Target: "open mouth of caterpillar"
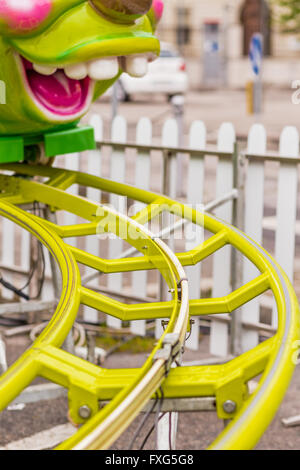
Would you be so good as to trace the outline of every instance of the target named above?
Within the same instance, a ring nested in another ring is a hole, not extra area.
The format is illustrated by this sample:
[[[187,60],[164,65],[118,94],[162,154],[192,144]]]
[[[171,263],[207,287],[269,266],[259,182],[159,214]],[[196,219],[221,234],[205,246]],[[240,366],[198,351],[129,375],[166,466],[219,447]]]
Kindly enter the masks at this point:
[[[67,120],[79,117],[87,111],[92,102],[94,91],[95,82],[106,82],[117,78],[120,72],[125,72],[134,77],[143,77],[148,72],[148,62],[154,59],[153,54],[143,54],[118,57],[99,58],[86,62],[76,63],[62,67],[62,65],[49,65],[33,63],[18,54],[17,59],[24,78],[24,82],[27,92],[36,105],[49,117],[54,117],[58,120]]]

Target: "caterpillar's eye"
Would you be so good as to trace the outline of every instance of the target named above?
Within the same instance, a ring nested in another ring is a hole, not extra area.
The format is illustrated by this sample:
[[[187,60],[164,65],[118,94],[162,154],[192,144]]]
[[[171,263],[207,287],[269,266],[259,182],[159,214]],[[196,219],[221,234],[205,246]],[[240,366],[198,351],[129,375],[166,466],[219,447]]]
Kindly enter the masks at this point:
[[[91,0],[91,2],[96,8],[98,10],[105,15],[119,22],[131,22],[144,15],[149,11],[152,5],[152,0]]]
[[[11,30],[18,32],[25,32],[35,30],[48,16],[52,7],[52,0],[0,0],[0,24]]]

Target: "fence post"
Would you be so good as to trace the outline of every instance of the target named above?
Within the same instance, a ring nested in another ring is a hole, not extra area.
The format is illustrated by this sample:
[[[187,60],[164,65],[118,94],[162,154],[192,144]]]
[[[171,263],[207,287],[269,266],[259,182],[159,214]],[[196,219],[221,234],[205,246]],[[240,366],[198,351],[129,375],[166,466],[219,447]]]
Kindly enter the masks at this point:
[[[232,224],[241,230],[244,229],[243,219],[244,209],[244,191],[242,169],[243,162],[239,151],[238,141],[236,142],[234,147],[233,164],[233,186],[238,190],[238,194],[237,198],[233,200],[232,207]],[[234,356],[239,356],[242,351],[241,337],[242,335],[242,316],[241,309],[236,309],[231,315],[230,344],[230,353]],[[231,279],[232,291],[234,291],[240,287],[243,281],[242,268],[242,255],[236,250],[232,248],[231,257]]]
[[[2,234],[6,234],[2,238],[2,259],[1,261],[4,266],[14,266],[15,262],[15,238],[16,234],[15,229],[16,225],[11,221],[3,217],[2,220]],[[3,287],[2,288],[2,297],[9,300],[14,298],[12,297],[14,296],[13,292]],[[5,273],[5,278],[8,282],[13,283],[13,274],[9,273]]]
[[[6,353],[6,347],[4,339],[1,333],[0,334],[0,376],[6,372],[8,368],[7,364]]]
[[[190,156],[190,159],[188,171],[188,177],[187,200],[189,205],[195,206],[199,204],[203,205],[204,189],[204,158]],[[205,150],[207,134],[205,124],[201,121],[195,121],[192,125],[190,131],[190,148],[194,150]],[[199,299],[201,295],[201,262],[197,266],[191,267],[186,267],[185,269],[189,282],[189,289],[190,299]],[[186,343],[186,347],[192,350],[198,350],[199,344],[200,323],[198,318],[193,318],[194,322],[190,336]],[[203,236],[204,232],[202,227],[191,225],[190,226],[194,234],[194,239],[186,241],[185,246],[187,252],[199,245],[203,242]],[[186,233],[188,233],[189,226],[187,226]]]
[[[30,233],[26,230],[22,229],[21,238],[21,267],[24,271],[29,273],[30,269],[30,260],[31,256],[30,249],[30,241],[31,237]],[[29,293],[29,286],[28,286],[22,291],[27,294]]]
[[[275,258],[288,276],[291,282],[293,282],[294,274],[295,247],[296,233],[297,201],[298,177],[298,163],[281,163],[279,171],[277,205],[276,227]],[[283,129],[280,139],[280,146],[279,151],[281,157],[299,157],[299,134],[296,127],[288,126]],[[277,311],[276,306],[273,307],[272,325],[277,328]]]
[[[263,229],[264,201],[264,162],[262,158],[262,161],[249,161],[247,171],[245,190],[245,214],[244,229],[246,234],[258,243],[262,245]],[[264,126],[260,124],[254,124],[250,130],[248,138],[248,147],[247,151],[248,155],[258,155],[265,156],[267,149],[267,136]],[[242,307],[242,320],[251,323],[258,323],[260,318],[260,308],[259,299],[257,298]],[[244,352],[254,348],[258,343],[260,334],[256,331],[242,330],[242,351]],[[243,257],[243,283],[246,284],[255,278],[259,273],[255,266]]]
[[[213,282],[212,297],[221,297],[227,295],[231,290],[231,248],[227,246],[213,255]],[[216,318],[211,325],[210,350],[211,354],[218,356],[225,357],[228,355],[229,343],[229,329],[227,324],[221,322]],[[217,171],[216,194],[216,198],[220,197],[233,190],[233,178],[232,159],[219,159]],[[230,123],[223,123],[219,129],[218,140],[218,152],[234,153],[234,146],[236,139],[234,126]],[[216,210],[216,216],[232,224],[232,202],[228,202]]]
[[[178,147],[179,143],[179,138],[178,125],[175,119],[168,119],[163,126],[162,143],[163,146],[170,149]],[[177,194],[177,180],[176,176],[177,172],[177,163],[176,158],[177,160],[176,154],[173,153],[169,160],[169,174],[167,179],[168,183],[168,189],[167,187],[168,192],[167,196],[171,197],[171,198],[175,199]]]
[[[80,166],[81,154],[77,153],[73,154],[66,155],[65,162],[65,168],[68,170],[74,171],[78,171],[80,170]],[[77,217],[75,214],[66,212],[64,215],[64,224],[67,225],[72,225],[77,223]],[[72,185],[67,191],[69,194],[78,195],[78,193],[79,189],[77,183],[76,185]],[[73,238],[69,238],[67,239],[67,243],[72,246],[76,246],[77,241],[75,237]]]
[[[176,95],[172,97],[171,103],[173,107],[173,111],[174,117],[177,123],[178,135],[178,145],[181,149],[184,145],[184,115],[185,97],[182,95]],[[182,185],[183,181],[183,174],[185,158],[185,155],[178,153],[177,158],[176,156],[177,162],[177,174],[176,178],[177,180],[176,197],[181,197],[185,196]]]
[[[298,164],[281,163],[280,166],[278,186],[277,217],[277,227],[276,236],[275,255],[276,259],[290,279],[293,283],[294,271],[295,248],[296,226],[297,202],[298,176]],[[281,135],[280,142],[280,156],[285,157],[299,157],[299,134],[296,127],[285,127]]]
[[[66,170],[75,171],[80,171],[80,166],[81,154],[77,153],[63,155],[63,160],[61,162]],[[55,295],[52,282],[45,282],[42,293],[42,300],[48,300]],[[43,246],[45,261],[45,274],[46,278],[52,278],[52,272],[50,260],[50,253]],[[64,212],[63,217],[64,225],[72,225],[76,224],[78,219],[76,214],[68,212]],[[79,190],[78,185],[73,185],[67,189],[68,194],[78,195]],[[66,243],[71,246],[76,246],[77,242],[76,237],[71,237],[66,239]]]
[[[169,436],[171,436],[172,446],[175,450],[178,419],[178,413],[168,413],[161,418],[158,424],[157,435],[157,450],[170,450],[170,441]],[[172,156],[166,157],[169,160],[164,162],[164,168],[167,173],[164,176],[164,181],[168,183],[165,188],[167,195],[174,199],[176,198],[177,192],[177,161],[176,154],[173,153]],[[165,122],[163,130],[162,143],[163,146],[170,149],[178,147],[179,142],[178,127],[176,120],[170,119]],[[171,225],[176,221],[173,215],[162,217],[162,229],[167,225]],[[156,320],[156,337],[161,337],[163,330],[160,320]],[[164,300],[171,296],[167,292],[164,284],[164,288],[160,290]],[[172,236],[171,240],[168,240],[168,244],[174,252],[174,237]]]
[[[177,172],[177,167],[176,154],[172,152],[172,148],[177,148],[179,139],[178,134],[178,126],[175,119],[168,119],[163,126],[162,141],[162,146],[166,148],[166,152],[164,156],[163,193],[172,198],[176,198],[176,194],[177,180],[176,176]],[[161,219],[161,227],[162,229],[173,224],[175,220],[174,216],[170,214],[162,214]],[[168,294],[168,288],[165,284],[164,280],[160,278],[160,296],[162,301],[170,298],[170,294]],[[156,327],[155,334],[156,338],[160,338],[163,333],[163,328],[161,324],[161,320],[156,320]],[[169,246],[174,252],[174,236],[171,234],[171,239],[167,240]]]
[[[124,151],[113,149],[111,154],[110,165],[111,163],[110,178],[114,181],[124,183],[125,181],[125,175],[126,165]],[[124,117],[120,116],[117,116],[112,123],[112,142],[119,143],[127,143],[127,123]],[[119,258],[123,250],[123,240],[118,238],[109,240],[109,259]],[[120,292],[122,291],[123,281],[123,275],[120,273],[108,275],[108,288],[113,291]],[[111,195],[110,202],[116,210],[125,214],[127,209],[127,202],[125,197],[116,195]],[[107,315],[107,325],[112,328],[120,329],[122,326],[122,321],[116,318]]]
[[[97,149],[87,152],[87,170],[89,174],[100,176],[102,172],[101,151]],[[96,142],[99,142],[103,140],[103,121],[99,115],[95,114],[91,116],[89,123],[93,128]],[[85,242],[85,246],[88,252],[98,257],[100,256],[100,243],[97,235],[95,235],[86,237]],[[97,323],[99,319],[97,311],[87,306],[83,306],[83,317],[86,322]],[[97,203],[101,203],[101,191],[91,188],[87,188],[87,197]],[[94,278],[89,284],[96,287],[99,286],[99,278]],[[85,268],[85,276],[93,272],[93,270],[89,268]]]

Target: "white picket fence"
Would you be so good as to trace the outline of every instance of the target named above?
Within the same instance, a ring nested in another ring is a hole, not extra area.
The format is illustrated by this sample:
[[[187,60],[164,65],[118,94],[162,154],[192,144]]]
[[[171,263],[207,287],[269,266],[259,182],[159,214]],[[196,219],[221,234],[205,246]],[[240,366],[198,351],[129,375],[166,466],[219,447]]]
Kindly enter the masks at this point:
[[[136,147],[127,144],[127,121],[119,115],[113,122],[110,142],[103,142],[103,122],[99,116],[93,115],[91,121],[99,145],[96,151],[57,157],[56,166],[82,171],[121,182],[128,182],[142,188],[167,193],[175,199],[178,193],[177,181],[182,181],[182,188],[186,194],[185,203],[200,204],[223,196],[234,189],[233,155],[235,150],[236,134],[232,124],[226,122],[220,127],[216,147],[207,145],[207,131],[203,121],[197,121],[192,124],[189,135],[189,147],[184,149],[185,156],[192,149],[186,163],[184,175],[177,176],[177,156],[172,150],[178,147],[179,138],[176,120],[167,120],[162,129],[161,143],[152,137],[152,126],[150,120],[143,118],[139,121],[136,130]],[[263,126],[258,124],[252,127],[249,133],[247,149],[240,150],[240,157],[244,159],[245,184],[244,193],[244,217],[238,224],[248,235],[263,245],[264,228],[270,229],[275,238],[274,255],[293,282],[296,270],[295,265],[296,226],[298,202],[299,134],[296,128],[286,127],[281,134],[278,152],[271,153],[267,151],[267,135]],[[231,250],[227,247],[214,254],[212,262],[186,269],[189,278],[191,298],[199,298],[204,291],[211,291],[212,297],[220,297],[231,292]],[[0,265],[5,268],[15,266],[28,273],[30,255],[28,234],[20,230],[7,220],[2,220],[2,235]],[[150,272],[138,272],[131,276],[120,274],[109,275],[105,287],[107,293],[145,299],[153,295],[158,298],[160,288]],[[253,301],[241,309],[241,318],[248,326],[242,329],[240,341],[242,350],[247,350],[259,343],[259,330],[249,326],[262,323],[261,307],[266,305],[274,310],[269,326],[276,328],[276,310],[266,295]],[[210,327],[210,355],[225,357],[230,354],[230,326],[227,315],[207,323]],[[117,239],[101,242],[96,236],[85,238],[86,251],[103,257],[103,245],[109,258],[119,257],[124,250],[124,243]],[[176,240],[176,235],[169,242],[173,249],[189,250],[201,242],[203,234],[197,232],[193,241],[188,241],[182,247],[182,240]],[[214,212],[218,217],[228,222],[233,223],[232,201],[228,201]],[[196,318],[188,344],[189,349],[198,350],[201,321]],[[257,274],[256,269],[248,262],[244,262],[240,283],[250,282]],[[127,210],[125,198],[113,195],[108,202],[123,212]],[[131,323],[131,330],[138,335],[146,335],[146,321]],[[93,189],[88,189],[87,197],[98,202],[107,201],[106,196]],[[97,323],[99,317],[96,311],[85,307],[84,320]],[[107,317],[107,325],[114,328],[122,328],[122,323],[115,318]],[[73,214],[64,214],[63,224],[73,224],[78,220]],[[51,296],[51,287],[47,284],[43,295],[46,300]],[[170,151],[168,170],[164,164],[165,154]],[[11,299],[11,293],[2,288],[2,297]],[[157,321],[156,334],[161,334],[161,322]],[[69,191],[78,195],[79,188],[74,185]],[[103,282],[96,278],[93,282],[97,288]],[[271,209],[273,216],[265,216],[265,209]],[[140,204],[134,208],[137,213],[142,208]],[[51,275],[49,261],[46,274]],[[6,278],[14,275],[5,271]],[[69,239],[68,243],[75,244],[76,240]],[[112,144],[124,144],[124,148]],[[92,271],[86,269],[84,276]]]

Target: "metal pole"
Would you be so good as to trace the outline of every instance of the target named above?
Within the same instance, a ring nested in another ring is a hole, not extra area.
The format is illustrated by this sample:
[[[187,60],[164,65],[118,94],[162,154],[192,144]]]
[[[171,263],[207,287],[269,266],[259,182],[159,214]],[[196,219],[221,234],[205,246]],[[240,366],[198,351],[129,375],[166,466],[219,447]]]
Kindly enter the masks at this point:
[[[4,374],[7,370],[8,366],[7,365],[6,352],[6,348],[4,340],[1,333],[0,334],[0,375]]]
[[[178,128],[178,142],[179,148],[184,148],[184,109],[185,99],[183,95],[175,95],[172,99],[173,112]],[[181,153],[177,153],[177,178],[176,197],[184,197],[183,183],[183,179],[184,163],[185,156]]]
[[[264,43],[265,37],[264,32],[265,28],[264,21],[264,0],[260,0],[259,11],[260,19],[259,17],[260,25],[260,32],[262,40],[262,64],[258,75],[255,79],[254,86],[254,113],[259,116],[262,112],[263,90],[263,84],[262,75],[264,55]]]
[[[118,98],[118,87],[120,86],[118,82],[119,81],[115,82],[112,88],[112,101],[111,105],[112,105],[111,113],[111,117],[112,123],[118,114],[119,101]]]
[[[96,332],[92,331],[89,331],[87,334],[87,341],[88,357],[88,361],[93,364],[97,363],[96,362],[95,357],[96,339]]]
[[[29,291],[30,298],[37,298],[39,287],[39,280],[41,276],[42,272],[42,267],[39,254],[39,250],[44,247],[40,247],[37,238],[32,235],[30,237],[30,270],[33,270],[34,274],[28,287]],[[28,312],[27,320],[30,325],[39,321],[38,311],[33,310]]]
[[[237,142],[234,147],[233,160],[233,185],[238,191],[238,197],[232,201],[232,224],[241,230],[243,229],[243,187],[241,171],[241,162],[238,144]],[[241,309],[238,309],[232,313],[230,343],[230,351],[233,356],[238,356],[242,353],[241,338],[242,326]],[[242,257],[240,253],[238,253],[236,249],[232,248],[231,257],[231,282],[233,291],[242,285]]]
[[[228,86],[228,39],[229,23],[229,19],[230,5],[226,4],[223,9],[224,18],[223,25],[223,78],[223,86]]]
[[[58,301],[61,295],[61,290],[62,280],[60,270],[57,264],[52,256],[50,256],[50,262],[52,274],[52,279],[55,298]],[[47,206],[44,210],[44,219],[54,224],[57,224],[57,220],[56,213],[51,211],[49,207]]]
[[[60,270],[58,266],[53,257],[49,254],[50,258],[50,262],[52,274],[52,280],[54,292],[55,299],[59,299],[61,295],[62,285],[62,279]],[[70,353],[74,354],[74,351],[73,328],[69,333],[63,345],[63,349]],[[44,218],[48,221],[54,223],[52,224],[57,224],[57,220],[56,213],[50,210],[49,206],[46,206],[44,210]]]
[[[258,76],[255,78],[254,85],[254,114],[258,116],[262,113],[262,108],[263,92],[262,73],[260,72]]]
[[[163,186],[162,190],[164,195],[169,196],[170,190],[170,173],[171,159],[172,151],[164,151],[163,166]],[[160,301],[165,301],[167,297],[167,288],[164,281],[160,275],[159,280],[159,297]],[[165,226],[165,217],[164,219],[165,214],[159,214],[159,230],[161,233]]]

